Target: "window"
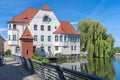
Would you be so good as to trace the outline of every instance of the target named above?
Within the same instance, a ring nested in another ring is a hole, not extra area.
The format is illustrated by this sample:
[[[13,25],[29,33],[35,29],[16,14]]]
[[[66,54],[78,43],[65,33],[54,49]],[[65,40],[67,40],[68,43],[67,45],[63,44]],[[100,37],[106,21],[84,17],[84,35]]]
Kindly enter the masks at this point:
[[[37,35],[34,35],[34,41],[37,41]]]
[[[68,35],[68,41],[70,41],[70,35]]]
[[[48,36],[48,40],[50,43],[51,39],[51,36]]]
[[[41,25],[41,31],[44,31],[44,25]]]
[[[43,21],[45,21],[50,22],[51,20],[47,15],[43,17]]]
[[[58,51],[58,46],[55,46],[55,50]]]
[[[57,29],[57,26],[55,26],[55,29]]]
[[[28,50],[26,50],[26,55],[28,55]]]
[[[76,46],[74,46],[74,50],[76,50]]]
[[[16,40],[16,35],[13,35],[13,40]]]
[[[34,25],[34,30],[37,30],[37,25]]]
[[[51,31],[51,26],[48,26],[48,31]]]
[[[79,37],[78,35],[77,40],[80,41],[80,36]]]
[[[10,23],[8,29],[11,29],[11,25]]]
[[[73,50],[73,46],[71,46],[71,50]]]
[[[67,35],[64,35],[64,40],[66,43],[67,39]]]
[[[41,53],[42,53],[46,52],[44,50],[44,46],[42,46],[41,49]]]
[[[55,41],[58,41],[58,35],[55,35]]]
[[[51,52],[51,46],[48,46],[48,52]]]
[[[33,52],[36,52],[36,46],[33,46]]]
[[[64,36],[60,35],[60,41],[63,41],[63,37]]]
[[[16,24],[13,24],[13,30],[16,30]]]
[[[11,35],[8,35],[8,40],[12,39],[11,38]]]
[[[20,53],[20,47],[18,46],[16,46],[15,51],[15,53]]]
[[[72,42],[74,37],[72,34],[70,37],[70,41]]]
[[[64,46],[64,48],[67,48],[69,46]]]
[[[41,41],[44,41],[44,35],[41,35]]]
[[[77,36],[75,36],[74,39],[74,41],[77,41]]]

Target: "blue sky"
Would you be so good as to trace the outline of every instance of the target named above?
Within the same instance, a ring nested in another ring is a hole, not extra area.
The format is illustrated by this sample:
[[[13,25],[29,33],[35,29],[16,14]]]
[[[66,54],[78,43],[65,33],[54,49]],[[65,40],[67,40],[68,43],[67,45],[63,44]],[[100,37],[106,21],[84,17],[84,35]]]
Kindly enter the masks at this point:
[[[90,18],[94,20],[99,20],[101,22],[103,26],[107,28],[107,32],[108,34],[112,34],[115,39],[115,42],[114,46],[116,47],[120,47],[120,27],[119,29],[120,23],[120,0],[0,0],[0,33],[6,40],[7,36],[7,24],[6,22],[13,16],[21,13],[25,8],[30,7],[39,8],[43,5],[41,4],[46,4],[52,9],[59,20],[63,20],[71,22],[71,24],[75,27],[77,26],[77,22],[85,19]]]

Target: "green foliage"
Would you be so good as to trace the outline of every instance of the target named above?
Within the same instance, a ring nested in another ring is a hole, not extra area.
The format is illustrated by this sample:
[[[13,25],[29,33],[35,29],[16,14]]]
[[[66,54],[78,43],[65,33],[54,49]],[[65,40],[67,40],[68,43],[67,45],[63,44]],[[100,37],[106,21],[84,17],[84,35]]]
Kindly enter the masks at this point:
[[[59,58],[59,61],[63,62],[69,60],[71,58],[69,56],[63,55],[60,53],[56,53],[55,56]]]
[[[61,53],[56,53],[55,56],[57,57],[61,57],[62,56]]]
[[[104,78],[108,78],[110,80],[114,80],[115,73],[112,67],[113,67],[112,63],[111,62],[111,58],[90,58],[89,57],[88,62],[85,66],[87,73],[97,75]],[[82,71],[85,71],[83,70],[82,69],[81,67],[81,70]]]
[[[32,58],[32,59],[37,60],[43,62],[48,62],[48,59],[45,58],[40,56],[39,55],[37,52],[34,52]]]
[[[79,57],[81,58],[79,59],[86,58],[88,57],[83,55]]]
[[[102,26],[102,24],[98,21],[93,20],[89,19],[85,19],[87,20],[83,20],[79,21],[78,26],[78,31],[79,31],[81,36],[80,37],[81,49],[80,47],[81,51],[88,51],[89,55],[89,57],[109,57],[111,55],[112,47],[113,49],[114,39],[111,34],[106,34],[106,28]]]
[[[11,50],[9,48],[5,53],[5,57],[10,57],[11,55]]]
[[[112,49],[112,53],[115,54],[116,53],[120,53],[120,47],[116,47]]]

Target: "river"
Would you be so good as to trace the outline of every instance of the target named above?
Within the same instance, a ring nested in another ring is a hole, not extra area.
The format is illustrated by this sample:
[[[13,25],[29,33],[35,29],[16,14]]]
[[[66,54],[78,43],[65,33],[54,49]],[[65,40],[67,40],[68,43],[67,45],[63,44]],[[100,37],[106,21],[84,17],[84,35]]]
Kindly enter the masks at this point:
[[[113,58],[104,58],[106,59],[102,58],[98,58],[92,59],[94,58],[87,59],[73,60],[74,59],[70,60],[69,60],[62,62],[58,61],[60,62],[56,63],[64,67],[79,71],[95,75],[102,77],[107,78],[110,80],[120,80],[120,57],[114,58],[116,57],[111,57]]]

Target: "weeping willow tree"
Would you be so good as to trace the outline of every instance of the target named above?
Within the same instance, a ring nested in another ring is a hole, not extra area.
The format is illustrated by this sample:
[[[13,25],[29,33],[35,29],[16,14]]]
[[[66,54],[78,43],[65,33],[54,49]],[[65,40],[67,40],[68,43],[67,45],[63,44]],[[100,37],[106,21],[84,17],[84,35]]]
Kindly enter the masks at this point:
[[[113,48],[114,40],[114,39],[111,34],[107,34],[106,32],[106,28],[102,26],[102,24],[98,21],[93,20],[89,19],[85,19],[87,20],[83,20],[79,21],[78,26],[78,30],[80,33],[80,39],[81,47],[81,51],[87,51],[89,53],[89,57],[109,57],[111,54],[112,49]]]

